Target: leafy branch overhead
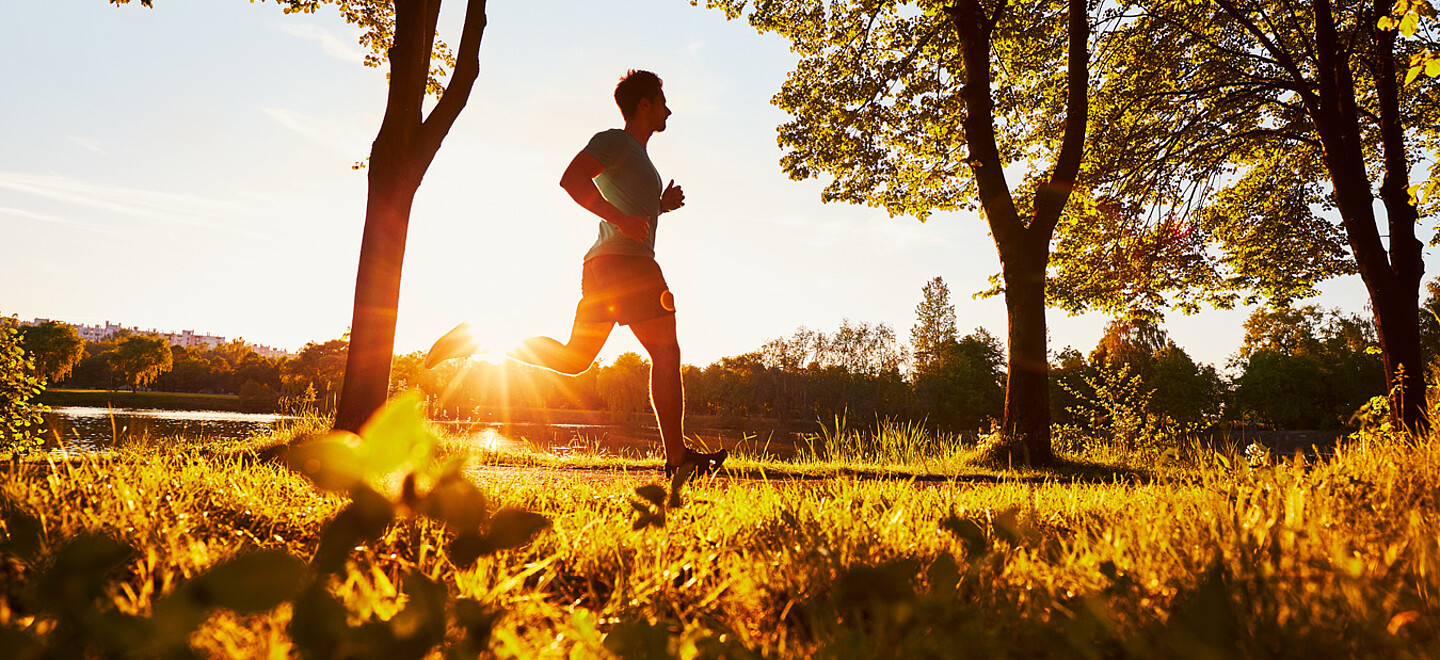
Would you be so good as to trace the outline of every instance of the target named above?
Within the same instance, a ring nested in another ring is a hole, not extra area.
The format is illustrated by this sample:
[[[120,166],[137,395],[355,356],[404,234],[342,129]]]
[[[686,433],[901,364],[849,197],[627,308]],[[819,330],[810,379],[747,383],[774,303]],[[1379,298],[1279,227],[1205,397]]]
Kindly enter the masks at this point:
[[[786,38],[800,59],[771,102],[792,116],[779,130],[779,142],[785,153],[780,166],[794,179],[830,177],[821,199],[881,207],[893,216],[910,215],[925,220],[932,212],[979,208],[973,169],[980,166],[962,128],[969,111],[960,91],[967,78],[959,56],[961,37],[945,10],[953,3],[919,2],[912,8],[897,8],[893,3],[813,2],[748,2],[744,0],[706,0],[705,7],[721,9],[730,20],[744,16],[759,32],[774,32]],[[1067,92],[1065,58],[1067,42],[1065,2],[1046,2],[997,13],[991,37],[995,55],[1006,63],[993,71],[1000,164],[1051,163],[1061,146]],[[1029,197],[1016,194],[1021,217],[1028,216]]]
[[[1436,45],[1436,39],[1431,35],[1422,33],[1421,20],[1425,19],[1432,23],[1436,17],[1436,11],[1430,0],[1396,0],[1392,14],[1378,18],[1377,25],[1382,30],[1397,29],[1406,39],[1419,39],[1432,49],[1411,54],[1404,83],[1409,85],[1422,74],[1431,77],[1440,76],[1440,51],[1432,50]]]

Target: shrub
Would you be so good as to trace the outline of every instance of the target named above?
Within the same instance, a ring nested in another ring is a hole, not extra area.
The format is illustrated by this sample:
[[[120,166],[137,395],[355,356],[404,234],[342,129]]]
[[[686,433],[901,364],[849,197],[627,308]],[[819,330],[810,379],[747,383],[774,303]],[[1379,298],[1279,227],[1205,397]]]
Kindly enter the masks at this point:
[[[23,348],[19,331],[12,324],[0,322],[0,453],[25,453],[37,446],[36,440],[42,423],[45,406],[31,405],[30,401],[44,390],[45,381],[36,374],[34,364]]]

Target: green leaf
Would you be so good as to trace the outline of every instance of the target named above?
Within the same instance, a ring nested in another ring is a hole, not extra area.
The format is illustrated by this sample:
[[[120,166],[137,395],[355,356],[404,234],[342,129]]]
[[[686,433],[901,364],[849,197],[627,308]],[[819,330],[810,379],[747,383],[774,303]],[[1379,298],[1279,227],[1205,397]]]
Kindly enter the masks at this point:
[[[550,520],[542,515],[524,510],[512,508],[504,508],[496,512],[490,522],[487,537],[495,551],[518,547],[527,543],[537,534],[551,526]]]
[[[327,589],[323,581],[316,581],[296,601],[287,631],[292,641],[304,657],[319,658],[337,658],[337,651],[349,632],[346,609]]]
[[[1018,522],[1018,510],[1013,507],[1002,512],[994,518],[995,537],[1016,546],[1022,538],[1022,530]]]
[[[939,555],[927,570],[927,579],[931,593],[942,596],[952,595],[959,583],[961,576],[958,566],[954,558],[949,553]]]
[[[636,494],[658,507],[662,506],[667,496],[666,490],[661,486],[657,484],[646,484],[635,489]]]
[[[335,573],[343,570],[349,554],[358,544],[380,536],[394,519],[394,507],[389,501],[364,484],[358,484],[351,491],[352,502],[333,519],[324,529],[312,565],[320,573]]]
[[[482,535],[474,532],[462,533],[453,540],[448,549],[448,554],[452,563],[460,567],[472,565],[479,557],[492,554],[496,552],[521,546],[528,542],[541,531],[551,526],[549,519],[539,514],[514,508],[501,508],[490,520],[488,533]]]
[[[1399,30],[1404,37],[1409,38],[1414,36],[1418,26],[1419,17],[1418,12],[1411,12],[1405,13],[1399,24]]]
[[[477,654],[489,648],[490,637],[495,624],[503,613],[484,604],[477,600],[461,598],[454,601],[455,621],[466,633],[462,643],[470,653]]]
[[[423,396],[419,390],[411,390],[392,398],[366,422],[360,432],[363,443],[359,452],[361,463],[369,476],[386,476],[407,462],[420,471],[426,469],[432,460],[436,438],[425,425],[423,414]]]
[[[492,553],[489,543],[483,534],[476,531],[461,533],[451,541],[447,549],[447,555],[452,564],[459,568],[469,567],[480,557]]]
[[[281,457],[284,464],[307,478],[322,490],[337,491],[348,490],[361,481],[364,475],[363,467],[356,451],[347,440],[356,437],[344,432],[334,432],[319,440],[296,445],[286,450]]]
[[[412,658],[424,658],[433,647],[444,641],[446,622],[445,612],[448,593],[445,585],[418,574],[412,574],[404,579],[403,590],[409,600],[403,610],[390,619],[388,623],[396,644],[393,657]]]
[[[4,648],[9,657],[23,659],[38,659],[46,657],[44,650],[38,638],[29,631],[16,629],[8,626],[0,627],[0,648]]]
[[[1239,641],[1240,625],[1230,597],[1227,576],[1222,562],[1217,559],[1206,572],[1205,577],[1189,597],[1183,600],[1168,622],[1165,639],[1177,657],[1195,657],[1216,658],[1237,657],[1235,650]]]
[[[265,612],[296,597],[304,586],[308,572],[305,563],[284,551],[271,549],[244,554],[213,567],[186,585],[185,590],[196,605],[202,607],[221,607],[245,614]]]
[[[43,547],[44,536],[42,522],[7,501],[0,505],[0,521],[4,526],[5,537],[0,543],[0,549],[13,554],[28,562],[34,561]]]
[[[485,521],[487,514],[487,501],[483,493],[471,482],[456,472],[446,472],[425,497],[421,510],[424,514],[442,521],[453,531],[460,533],[478,530]]]
[[[670,636],[668,630],[663,624],[653,623],[646,619],[638,619],[619,623],[604,637],[604,647],[616,656],[630,660],[668,660],[670,657],[668,648]]]
[[[973,559],[986,553],[989,548],[988,540],[979,524],[970,519],[962,519],[953,514],[942,520],[940,524],[942,528],[954,535],[963,542],[968,558]]]
[[[134,556],[134,549],[104,535],[85,533],[66,542],[56,554],[53,565],[36,580],[36,592],[40,606],[46,611],[67,615],[76,616],[95,611],[95,603],[104,593],[110,574],[118,570]]]

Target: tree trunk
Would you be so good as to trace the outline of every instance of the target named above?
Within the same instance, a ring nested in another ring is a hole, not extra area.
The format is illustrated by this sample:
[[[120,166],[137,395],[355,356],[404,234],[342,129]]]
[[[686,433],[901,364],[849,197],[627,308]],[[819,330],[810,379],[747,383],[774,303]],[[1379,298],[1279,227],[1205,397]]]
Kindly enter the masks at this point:
[[[1009,441],[989,460],[1006,464],[1047,465],[1053,461],[1050,430],[1047,340],[1045,309],[1045,280],[1048,261],[1049,241],[1028,240],[1002,252],[1008,325],[1008,371],[1005,397],[1003,430]]]
[[[1068,1],[1067,101],[1064,135],[1050,180],[1037,187],[1029,224],[1022,222],[1004,174],[1004,165],[996,142],[990,69],[991,35],[1006,9],[1004,1],[988,16],[979,0],[958,0],[945,10],[959,39],[966,82],[961,93],[967,109],[963,125],[977,190],[1002,262],[1007,307],[1009,370],[1007,378],[1002,438],[982,460],[993,464],[1043,466],[1053,462],[1050,427],[1045,290],[1050,241],[1073,188],[1082,159],[1088,113],[1088,17],[1085,0]]]
[[[391,67],[390,88],[384,117],[371,153],[366,220],[363,234],[345,376],[333,427],[357,433],[369,416],[383,404],[388,391],[404,251],[412,203],[419,186],[442,141],[466,103],[479,69],[479,47],[486,24],[486,0],[468,0],[461,40],[450,84],[426,119],[422,112],[441,0],[394,0],[395,30],[389,57]]]
[[[1343,40],[1339,37],[1328,0],[1311,0],[1315,16],[1319,104],[1311,115],[1322,143],[1337,206],[1362,279],[1370,297],[1385,368],[1393,421],[1401,428],[1420,432],[1426,429],[1424,364],[1419,335],[1420,286],[1424,269],[1421,243],[1414,235],[1418,214],[1408,197],[1408,168],[1399,100],[1399,75],[1394,62],[1394,32],[1368,27],[1364,32],[1373,38],[1373,72],[1380,124],[1385,174],[1379,193],[1387,211],[1389,254],[1380,235],[1360,132],[1361,121],[1356,102],[1356,83],[1348,61]],[[1378,1],[1372,10],[1377,17],[1389,12],[1389,5]]]
[[[366,218],[359,259],[350,338],[345,373],[335,423],[335,428],[357,432],[373,411],[383,405],[388,389],[389,370],[393,351],[402,269],[411,206],[419,183],[418,178],[413,182],[393,171],[381,171],[372,156]],[[382,138],[376,138],[375,151],[383,150]]]
[[[1408,164],[1399,96],[1401,73],[1397,70],[1394,50],[1395,30],[1379,30],[1372,22],[1371,32],[1375,35],[1375,88],[1380,107],[1380,125],[1385,167],[1385,173],[1379,192],[1387,212],[1390,260],[1395,279],[1393,298],[1385,305],[1373,304],[1389,384],[1400,387],[1391,394],[1392,418],[1403,428],[1420,433],[1427,432],[1426,406],[1425,364],[1419,331],[1420,288],[1424,273],[1423,248],[1415,233],[1419,210],[1409,200]],[[1390,10],[1390,4],[1382,0],[1375,3],[1374,12],[1379,17]]]

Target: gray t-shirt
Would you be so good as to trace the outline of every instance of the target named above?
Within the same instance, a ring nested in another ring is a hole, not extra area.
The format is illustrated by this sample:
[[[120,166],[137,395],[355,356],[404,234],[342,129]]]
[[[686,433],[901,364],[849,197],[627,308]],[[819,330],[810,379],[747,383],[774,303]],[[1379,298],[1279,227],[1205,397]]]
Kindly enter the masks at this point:
[[[595,257],[608,254],[654,257],[654,247],[662,188],[661,178],[649,158],[645,149],[633,136],[621,129],[611,129],[596,134],[582,151],[596,159],[606,169],[594,179],[602,196],[619,210],[629,215],[650,216],[649,232],[643,244],[625,236],[614,224],[601,220],[597,240],[584,257],[587,261]]]

